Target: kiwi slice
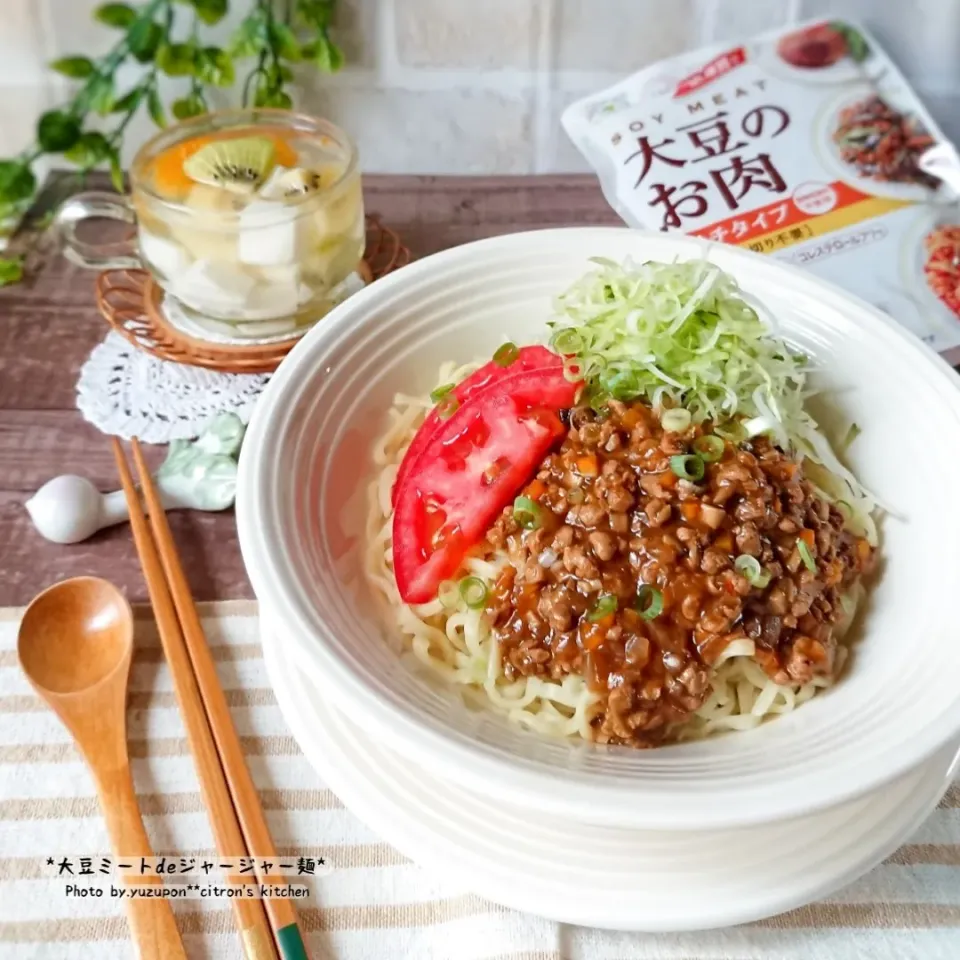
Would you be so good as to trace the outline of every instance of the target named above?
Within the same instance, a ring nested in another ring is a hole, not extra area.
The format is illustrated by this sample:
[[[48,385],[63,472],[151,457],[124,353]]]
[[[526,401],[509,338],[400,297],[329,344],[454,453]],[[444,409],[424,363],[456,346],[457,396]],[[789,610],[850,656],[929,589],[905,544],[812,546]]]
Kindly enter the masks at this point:
[[[211,142],[193,154],[184,162],[183,171],[196,182],[220,187],[241,194],[253,193],[271,171],[274,161],[275,145],[271,138],[252,136]]]

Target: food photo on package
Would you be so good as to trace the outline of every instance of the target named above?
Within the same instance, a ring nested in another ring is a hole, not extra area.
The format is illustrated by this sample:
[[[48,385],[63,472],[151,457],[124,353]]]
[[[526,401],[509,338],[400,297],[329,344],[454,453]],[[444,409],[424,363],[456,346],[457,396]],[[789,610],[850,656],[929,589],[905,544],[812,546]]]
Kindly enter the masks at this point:
[[[662,61],[568,107],[561,120],[567,133],[597,173],[606,198],[630,227],[684,233],[747,248],[810,270],[876,305],[956,364],[960,356],[960,158],[893,62],[866,29],[844,21],[818,21],[761,36],[740,44],[715,46]]]

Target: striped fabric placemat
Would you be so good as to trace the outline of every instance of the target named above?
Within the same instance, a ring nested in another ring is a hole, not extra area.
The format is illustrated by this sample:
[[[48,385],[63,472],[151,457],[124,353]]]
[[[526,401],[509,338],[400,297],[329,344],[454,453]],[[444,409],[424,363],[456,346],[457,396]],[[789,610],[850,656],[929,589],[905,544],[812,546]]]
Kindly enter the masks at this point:
[[[349,813],[308,764],[288,731],[266,678],[253,602],[204,604],[201,611],[219,673],[278,847],[284,857],[325,857],[333,872],[310,883],[311,895],[300,908],[314,960],[690,960],[955,960],[960,956],[960,787],[956,784],[910,843],[861,880],[826,901],[766,921],[724,931],[668,936],[617,934],[562,926],[501,908],[406,860]],[[47,858],[106,856],[110,850],[91,781],[64,728],[33,694],[15,661],[16,632],[21,611],[0,610],[0,957],[54,960],[109,960],[134,956],[120,902],[72,897]],[[136,646],[131,676],[128,731],[134,776],[148,832],[156,852],[200,857],[214,846],[155,627],[144,611],[138,611]],[[227,901],[191,899],[173,903],[190,957],[241,958],[240,947]]]

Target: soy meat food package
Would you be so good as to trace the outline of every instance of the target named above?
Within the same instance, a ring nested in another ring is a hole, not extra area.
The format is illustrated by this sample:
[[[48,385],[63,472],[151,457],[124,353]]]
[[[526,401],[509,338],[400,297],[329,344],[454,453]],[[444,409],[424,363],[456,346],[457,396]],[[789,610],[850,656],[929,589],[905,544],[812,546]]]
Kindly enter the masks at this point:
[[[887,55],[867,32],[843,22],[817,22],[734,46],[687,54],[646,68],[605,91],[570,105],[561,118],[566,131],[598,173],[606,198],[631,227],[680,232],[734,244],[802,266],[874,303],[940,351],[960,360],[960,319],[960,159]]]

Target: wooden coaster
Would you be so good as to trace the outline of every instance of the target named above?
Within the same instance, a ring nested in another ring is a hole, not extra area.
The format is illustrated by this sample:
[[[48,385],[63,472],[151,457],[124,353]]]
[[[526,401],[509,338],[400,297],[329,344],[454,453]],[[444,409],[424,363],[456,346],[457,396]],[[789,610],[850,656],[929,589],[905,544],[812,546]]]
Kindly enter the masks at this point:
[[[161,359],[227,372],[246,373],[271,373],[298,341],[300,336],[265,344],[238,345],[216,343],[191,337],[176,328],[167,320],[161,307],[163,292],[148,271],[140,269],[109,269],[100,273],[95,284],[98,308],[110,326],[133,345]],[[409,263],[410,253],[396,233],[369,215],[366,219],[366,250],[357,271],[367,284]]]

